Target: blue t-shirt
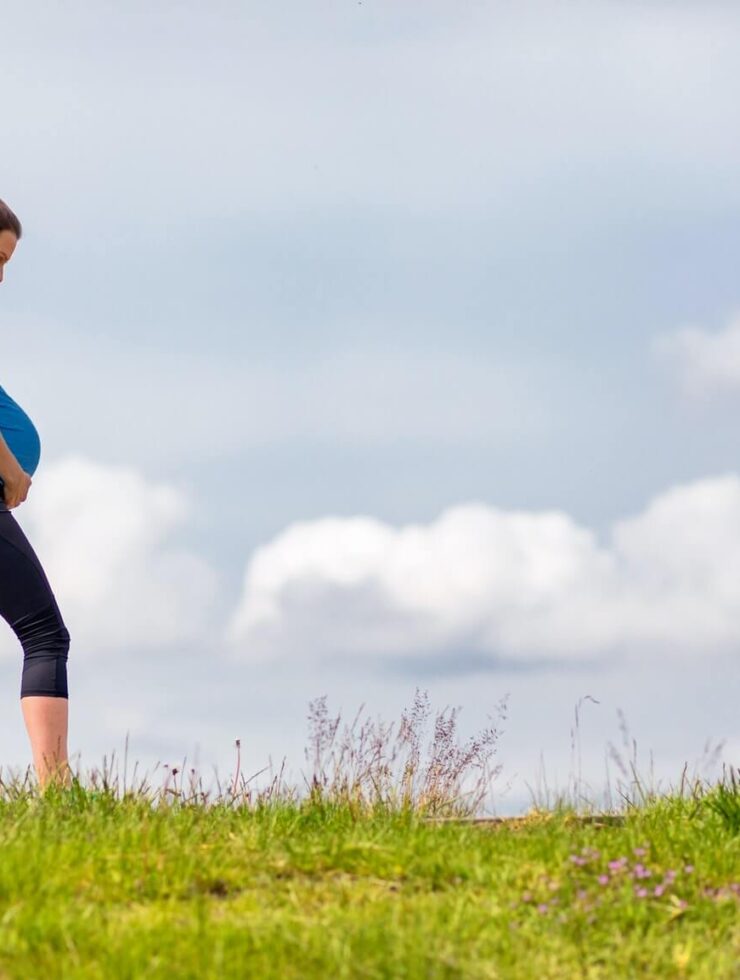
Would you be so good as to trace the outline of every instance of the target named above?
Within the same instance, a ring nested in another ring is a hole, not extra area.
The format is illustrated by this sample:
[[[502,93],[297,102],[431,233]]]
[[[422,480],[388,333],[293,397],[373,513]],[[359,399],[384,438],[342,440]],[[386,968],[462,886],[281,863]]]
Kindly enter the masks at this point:
[[[7,393],[0,385],[0,431],[11,451],[24,471],[32,476],[37,468],[40,457],[40,440],[39,435],[32,421],[25,412]]]

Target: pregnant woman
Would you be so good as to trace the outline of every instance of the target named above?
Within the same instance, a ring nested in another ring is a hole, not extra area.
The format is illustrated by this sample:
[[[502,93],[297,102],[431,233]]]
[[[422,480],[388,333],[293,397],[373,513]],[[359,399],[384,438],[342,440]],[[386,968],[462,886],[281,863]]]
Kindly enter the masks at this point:
[[[70,637],[41,563],[11,511],[26,500],[40,456],[39,436],[32,422],[23,409],[0,386],[0,613],[20,641],[24,655],[20,694],[22,710],[32,749],[35,770],[41,787],[52,781],[69,787],[71,780],[67,751],[68,712],[67,663]],[[0,281],[21,237],[21,224],[13,212],[0,199]]]

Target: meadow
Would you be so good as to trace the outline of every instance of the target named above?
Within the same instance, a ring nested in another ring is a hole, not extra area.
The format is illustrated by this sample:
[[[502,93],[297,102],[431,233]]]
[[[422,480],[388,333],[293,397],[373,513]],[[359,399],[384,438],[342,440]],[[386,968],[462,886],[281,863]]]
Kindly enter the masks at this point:
[[[604,813],[560,799],[546,810],[536,805],[522,818],[492,819],[480,816],[481,795],[495,776],[496,727],[460,743],[454,711],[436,714],[428,742],[421,735],[430,716],[428,701],[421,694],[397,727],[359,719],[342,729],[321,698],[311,704],[309,772],[302,787],[287,787],[279,771],[258,789],[254,778],[236,771],[229,785],[206,791],[196,772],[171,771],[161,787],[104,768],[75,778],[67,789],[51,786],[41,793],[28,779],[0,777],[0,978],[118,978],[331,977],[335,978],[740,977],[740,775],[730,767],[715,784],[684,780],[670,793],[639,795]]]

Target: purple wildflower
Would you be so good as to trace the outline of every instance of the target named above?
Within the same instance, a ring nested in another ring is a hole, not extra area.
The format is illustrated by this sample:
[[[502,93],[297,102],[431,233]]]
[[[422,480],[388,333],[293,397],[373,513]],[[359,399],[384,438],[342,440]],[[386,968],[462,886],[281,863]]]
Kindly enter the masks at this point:
[[[694,866],[690,864],[686,864],[684,868],[684,872],[688,874],[691,874],[694,870]]]
[[[598,881],[600,885],[604,885],[608,884],[610,879],[608,875],[603,874],[598,877]]]
[[[655,886],[654,891],[653,893],[655,897],[659,897],[663,894],[664,890],[664,886],[659,884]]]
[[[546,914],[548,910],[548,904],[546,903],[540,903],[537,907],[538,912],[541,914]]]
[[[646,888],[642,887],[636,887],[635,893],[638,898],[642,898],[647,897],[648,892]]]

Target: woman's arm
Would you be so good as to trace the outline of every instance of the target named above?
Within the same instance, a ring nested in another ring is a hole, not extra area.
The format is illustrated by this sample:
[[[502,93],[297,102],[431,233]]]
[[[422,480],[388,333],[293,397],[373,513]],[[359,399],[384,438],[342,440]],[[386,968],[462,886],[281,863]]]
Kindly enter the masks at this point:
[[[27,494],[32,482],[31,476],[24,471],[8,446],[4,438],[0,432],[0,473],[5,485],[3,494],[6,505],[11,509],[26,500]]]
[[[7,481],[8,477],[17,477],[18,473],[21,469],[20,465],[10,449],[1,433],[0,434],[0,476]]]

